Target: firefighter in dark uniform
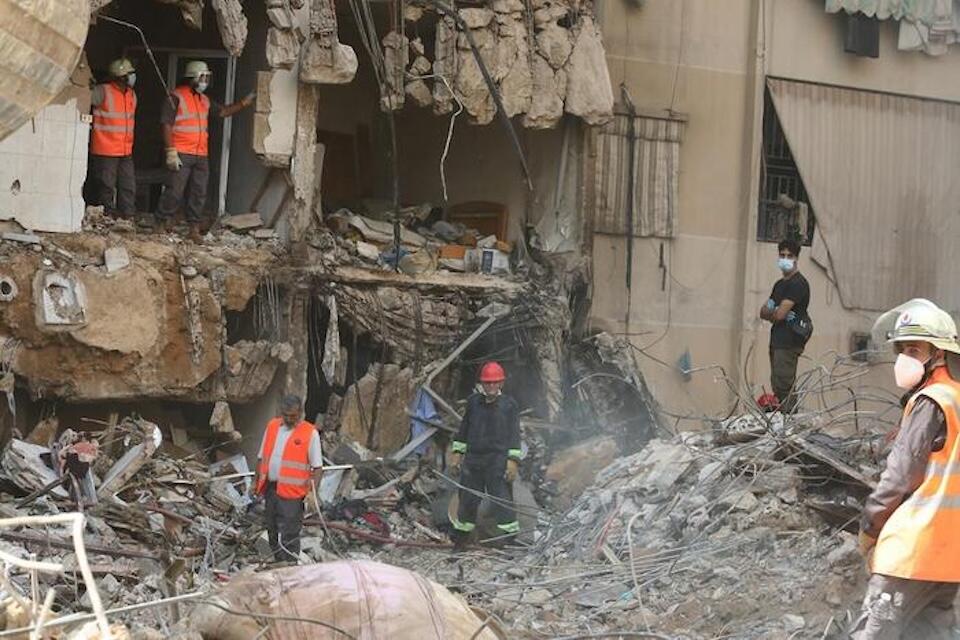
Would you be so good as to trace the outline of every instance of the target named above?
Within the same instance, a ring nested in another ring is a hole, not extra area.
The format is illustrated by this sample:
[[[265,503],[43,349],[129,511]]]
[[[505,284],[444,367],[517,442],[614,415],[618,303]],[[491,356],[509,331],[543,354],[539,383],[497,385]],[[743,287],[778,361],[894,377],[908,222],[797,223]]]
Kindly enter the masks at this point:
[[[483,391],[470,397],[459,431],[452,444],[451,467],[461,467],[459,501],[456,517],[451,516],[456,548],[463,549],[476,526],[477,514],[483,493],[489,494],[493,499],[493,512],[499,530],[505,535],[514,535],[519,532],[519,523],[513,506],[512,482],[517,478],[521,451],[518,405],[513,398],[502,394],[505,372],[498,362],[488,362],[482,367],[479,380]]]

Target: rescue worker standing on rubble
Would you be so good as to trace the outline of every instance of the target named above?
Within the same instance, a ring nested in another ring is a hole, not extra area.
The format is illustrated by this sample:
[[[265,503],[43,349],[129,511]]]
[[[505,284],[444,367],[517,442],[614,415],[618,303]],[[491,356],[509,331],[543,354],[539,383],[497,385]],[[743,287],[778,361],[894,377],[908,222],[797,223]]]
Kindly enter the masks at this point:
[[[314,425],[302,419],[301,398],[289,394],[281,401],[281,416],[272,419],[267,425],[261,444],[257,462],[254,489],[256,496],[265,498],[265,516],[270,548],[276,561],[297,561],[300,551],[300,535],[304,511],[304,499],[312,489],[313,482],[319,481],[322,474],[322,454],[319,434]]]
[[[798,263],[801,244],[793,240],[782,240],[778,245],[778,267],[783,275],[774,285],[769,298],[759,313],[760,318],[771,323],[769,351],[772,390],[779,402],[779,408],[784,413],[793,413],[796,409],[797,397],[794,391],[798,362],[813,328],[807,310],[810,299],[810,287],[804,276],[799,272]]]
[[[111,81],[96,85],[91,93],[92,123],[90,139],[91,166],[96,197],[96,203],[104,207],[105,213],[112,216],[132,217],[135,211],[136,178],[132,154],[134,144],[135,114],[137,107],[137,97],[133,88],[136,81],[135,68],[129,59],[121,58],[111,62],[108,69]]]
[[[960,581],[960,382],[960,349],[955,322],[950,315],[926,299],[915,299],[882,315],[874,326],[874,335],[886,335],[898,355],[893,369],[897,386],[904,390],[903,412],[881,479],[865,503],[860,525],[859,545],[871,574],[861,613],[850,634],[857,640],[951,638],[954,624],[954,603]]]
[[[514,398],[501,394],[506,374],[498,362],[487,362],[481,369],[479,380],[482,392],[470,396],[459,430],[452,443],[451,468],[461,467],[459,501],[456,517],[451,516],[456,550],[463,550],[476,525],[478,509],[484,492],[490,495],[498,529],[505,535],[514,535],[519,532],[519,524],[513,505],[512,482],[517,478],[522,454],[521,449],[518,406]]]
[[[211,80],[211,71],[203,60],[187,62],[183,80],[162,104],[161,119],[165,149],[165,164],[168,171],[157,212],[159,232],[168,231],[171,220],[186,195],[186,215],[191,240],[198,243],[201,239],[201,226],[203,208],[206,200],[209,177],[208,146],[208,123],[211,110],[221,118],[230,117],[253,104],[255,94],[251,93],[238,102],[225,106],[214,103],[205,93]]]

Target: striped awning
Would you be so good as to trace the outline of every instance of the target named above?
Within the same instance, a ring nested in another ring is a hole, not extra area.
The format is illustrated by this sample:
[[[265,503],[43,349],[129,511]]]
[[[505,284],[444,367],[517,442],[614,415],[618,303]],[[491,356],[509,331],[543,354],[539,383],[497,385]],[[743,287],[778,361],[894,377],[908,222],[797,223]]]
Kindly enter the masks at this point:
[[[680,147],[683,121],[648,117],[635,117],[632,135],[635,141],[634,162],[631,169],[631,131],[629,115],[619,115],[597,132],[596,163],[595,168],[596,192],[594,231],[625,236],[628,232],[628,219],[631,170],[634,181],[634,191],[632,235],[638,237],[673,237],[676,233]]]

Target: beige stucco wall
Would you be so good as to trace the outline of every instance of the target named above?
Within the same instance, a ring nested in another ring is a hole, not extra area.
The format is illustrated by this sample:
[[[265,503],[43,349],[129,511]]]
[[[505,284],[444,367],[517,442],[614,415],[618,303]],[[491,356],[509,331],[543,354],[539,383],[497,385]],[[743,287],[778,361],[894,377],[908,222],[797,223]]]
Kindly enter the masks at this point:
[[[697,415],[725,412],[733,399],[716,369],[698,372],[686,383],[674,367],[679,357],[689,349],[694,367],[718,366],[757,395],[762,383],[769,389],[767,355],[769,327],[756,316],[777,277],[775,244],[756,242],[757,204],[763,76],[768,75],[933,98],[959,100],[960,49],[940,59],[896,50],[897,25],[889,22],[881,26],[881,57],[873,61],[842,52],[843,17],[825,14],[822,0],[648,0],[642,4],[604,0],[600,11],[613,85],[625,82],[639,108],[657,111],[672,109],[687,116],[680,163],[679,233],[673,240],[637,239],[634,244],[632,296],[627,296],[624,281],[626,239],[602,235],[593,236],[595,286],[593,317],[594,325],[630,335],[632,342],[655,359],[639,357],[653,391],[670,414]],[[822,269],[810,261],[808,250],[801,258],[801,269],[812,285],[811,313],[817,330],[799,370],[832,369],[838,354],[848,354],[852,333],[870,330],[875,314],[844,308]],[[845,384],[865,394],[892,393],[890,366],[881,365]],[[662,242],[668,274],[664,281],[659,259]],[[916,292],[934,298],[937,292]]]

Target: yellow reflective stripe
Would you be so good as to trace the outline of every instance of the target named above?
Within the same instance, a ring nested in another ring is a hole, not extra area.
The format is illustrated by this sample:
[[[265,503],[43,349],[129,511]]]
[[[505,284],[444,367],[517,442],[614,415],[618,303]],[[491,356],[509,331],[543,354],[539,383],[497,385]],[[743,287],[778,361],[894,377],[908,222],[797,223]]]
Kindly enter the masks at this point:
[[[123,132],[125,133],[133,130],[129,126],[114,125],[109,125],[94,123],[92,129],[104,131]]]
[[[497,528],[507,533],[518,533],[520,529],[520,524],[517,520],[511,522],[503,524],[498,524]]]
[[[451,447],[452,452],[457,453],[465,453],[467,450],[467,443],[461,441],[453,440]]]

